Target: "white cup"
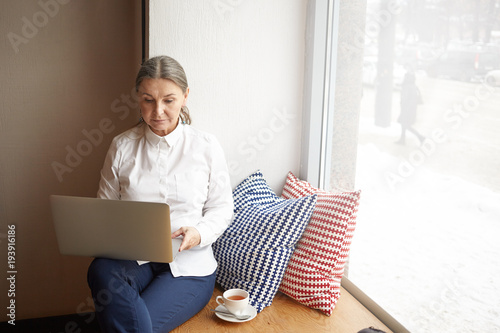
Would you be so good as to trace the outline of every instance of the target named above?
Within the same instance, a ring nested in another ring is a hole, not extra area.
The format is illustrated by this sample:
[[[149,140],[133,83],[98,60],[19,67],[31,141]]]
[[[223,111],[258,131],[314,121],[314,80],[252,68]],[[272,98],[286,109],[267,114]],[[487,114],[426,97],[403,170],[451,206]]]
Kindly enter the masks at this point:
[[[244,314],[249,302],[249,295],[247,291],[240,289],[230,289],[225,291],[222,296],[217,296],[216,301],[219,305],[224,306],[228,311],[236,315],[240,315]]]

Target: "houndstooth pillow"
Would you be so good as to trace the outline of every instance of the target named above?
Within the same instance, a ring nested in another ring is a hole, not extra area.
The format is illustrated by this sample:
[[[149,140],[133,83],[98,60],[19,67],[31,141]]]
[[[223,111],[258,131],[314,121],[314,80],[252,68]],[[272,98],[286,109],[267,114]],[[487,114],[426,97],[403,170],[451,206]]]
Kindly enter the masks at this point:
[[[246,206],[250,205],[261,204],[267,204],[275,202],[277,197],[275,193],[269,187],[260,171],[258,171],[253,174],[249,176],[244,180],[234,189],[233,194],[234,211],[235,213]]]
[[[330,316],[340,295],[340,285],[348,255],[355,227],[356,215],[359,202],[360,191],[337,193],[324,191],[313,187],[307,182],[298,179],[290,172],[283,190],[282,197],[286,199],[292,199],[317,194],[317,202],[309,224],[304,232],[290,261],[280,286],[281,291],[301,303],[311,308],[318,309]]]
[[[261,172],[256,172],[241,183],[233,192],[234,199],[237,203],[232,223],[224,233],[213,245],[214,254],[218,263],[217,276],[217,281],[223,289],[240,288],[248,291],[250,295],[250,304],[257,308],[258,313],[270,305],[278,289],[289,260],[293,252],[295,244],[302,234],[310,218],[316,202],[316,195],[293,200],[286,200],[278,197],[267,184]]]

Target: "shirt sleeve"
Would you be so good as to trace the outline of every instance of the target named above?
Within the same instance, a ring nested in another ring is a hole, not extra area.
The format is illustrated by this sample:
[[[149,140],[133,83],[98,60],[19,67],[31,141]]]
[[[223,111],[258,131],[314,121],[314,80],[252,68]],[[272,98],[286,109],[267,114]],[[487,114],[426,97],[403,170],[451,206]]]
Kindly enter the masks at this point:
[[[209,159],[210,167],[210,173],[207,199],[204,205],[201,220],[196,226],[200,234],[201,238],[200,247],[212,244],[221,235],[231,222],[233,214],[233,201],[229,175],[227,165],[222,148],[215,137],[209,149],[211,150]]]
[[[119,153],[117,145],[116,140],[113,140],[108,150],[101,173],[101,175],[97,197],[103,199],[109,199],[120,200],[120,187],[118,173],[118,169]]]

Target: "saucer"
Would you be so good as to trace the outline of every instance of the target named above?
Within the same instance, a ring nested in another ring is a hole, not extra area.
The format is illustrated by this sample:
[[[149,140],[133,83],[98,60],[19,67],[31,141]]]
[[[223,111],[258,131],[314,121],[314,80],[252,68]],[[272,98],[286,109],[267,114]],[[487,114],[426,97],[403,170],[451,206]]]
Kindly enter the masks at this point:
[[[230,322],[240,323],[249,321],[255,318],[257,314],[257,312],[256,308],[249,304],[248,304],[246,309],[244,310],[242,314],[245,315],[250,315],[251,317],[245,320],[240,320],[233,317],[229,316],[219,313],[216,312],[215,315],[221,319]],[[228,311],[224,306],[220,305],[215,309],[218,311]]]

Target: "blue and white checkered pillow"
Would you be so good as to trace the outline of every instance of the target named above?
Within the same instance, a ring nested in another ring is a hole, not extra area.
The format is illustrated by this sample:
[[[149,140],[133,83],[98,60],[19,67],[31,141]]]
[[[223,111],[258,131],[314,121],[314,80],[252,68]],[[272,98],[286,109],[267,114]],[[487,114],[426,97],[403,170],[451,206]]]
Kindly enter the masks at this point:
[[[278,289],[295,246],[307,226],[316,203],[316,195],[296,199],[286,200],[277,196],[268,185],[260,172],[256,172],[237,186],[233,193],[235,204],[235,213],[232,223],[224,233],[213,245],[214,254],[218,264],[217,281],[223,289],[240,288],[248,291],[250,295],[250,304],[257,308],[258,313],[270,305]]]
[[[233,196],[234,210],[235,213],[246,206],[251,205],[274,203],[277,197],[270,187],[269,187],[260,171],[258,171],[253,174],[249,176],[238,185],[233,192]]]

